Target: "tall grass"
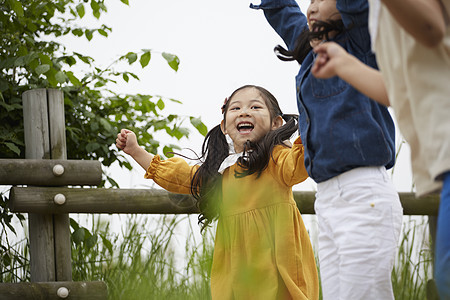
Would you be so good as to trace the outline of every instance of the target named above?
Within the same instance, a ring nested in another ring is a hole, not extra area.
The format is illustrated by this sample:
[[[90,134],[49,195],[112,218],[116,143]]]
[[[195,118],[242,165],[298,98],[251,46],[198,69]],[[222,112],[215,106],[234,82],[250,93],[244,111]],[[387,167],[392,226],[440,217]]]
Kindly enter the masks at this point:
[[[210,299],[209,276],[213,250],[210,230],[201,241],[196,243],[193,230],[198,230],[198,228],[193,228],[188,217],[164,216],[159,217],[136,215],[127,215],[126,223],[121,234],[111,234],[110,223],[105,223],[98,220],[93,222],[91,234],[85,235],[82,239],[74,240],[75,248],[72,252],[73,256],[73,280],[102,280],[107,282],[109,299]],[[176,230],[181,226],[188,227],[189,236],[185,240],[184,250],[175,244]],[[89,230],[74,225],[74,233],[80,230],[87,232]],[[100,243],[89,242],[92,236],[98,236]],[[183,252],[184,257],[175,257]]]
[[[400,300],[423,299],[427,299],[427,285],[432,276],[433,267],[432,248],[428,227],[428,217],[410,217],[404,217],[402,238],[399,245],[397,259],[392,274],[392,282],[394,291],[395,299]]]
[[[2,189],[0,185],[0,223],[1,227],[0,236],[0,283],[5,282],[12,282],[29,281],[30,277],[29,253],[28,240],[26,237],[25,218],[22,214],[13,214],[9,211],[7,198],[3,195],[8,191]]]
[[[190,216],[120,215],[120,232],[112,228],[119,222],[107,220],[102,215],[87,215],[89,225],[83,226],[71,219],[73,276],[73,281],[89,281],[100,280],[105,281],[108,287],[108,299],[211,299],[210,290],[210,275],[213,247],[213,230],[209,228],[203,236],[198,235],[199,228]],[[395,298],[401,300],[427,299],[427,281],[432,278],[432,262],[428,230],[427,217],[409,217],[404,217],[403,234],[392,276]],[[2,259],[1,282],[29,281],[28,245],[22,242],[6,247],[2,239]],[[6,260],[6,253],[10,258]],[[13,261],[16,256],[19,260]]]

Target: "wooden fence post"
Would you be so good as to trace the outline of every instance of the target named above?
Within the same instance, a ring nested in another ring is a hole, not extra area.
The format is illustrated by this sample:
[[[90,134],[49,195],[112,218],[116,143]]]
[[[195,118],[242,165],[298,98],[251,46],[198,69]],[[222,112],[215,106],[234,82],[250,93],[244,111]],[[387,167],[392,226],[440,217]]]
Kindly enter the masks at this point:
[[[67,159],[66,146],[63,92],[58,90],[35,89],[24,92],[22,97],[23,103],[25,149],[25,157],[31,159]],[[60,281],[72,281],[69,217],[68,214],[57,215],[45,214],[33,214],[28,215],[29,222],[31,282]]]
[[[50,151],[51,159],[67,159],[67,154],[65,128],[64,95],[62,91],[54,89],[48,89],[47,92],[48,108],[50,135]],[[53,216],[55,255],[55,259],[56,281],[72,281],[72,276],[71,254],[70,233],[70,223],[68,214],[58,214]]]
[[[432,263],[431,264],[432,276],[430,276],[433,278],[428,280],[426,288],[427,292],[427,300],[439,300],[439,297],[437,293],[437,289],[436,284],[434,279],[435,261],[435,245],[436,237],[437,219],[437,215],[428,215],[429,225],[429,230],[431,242]]]

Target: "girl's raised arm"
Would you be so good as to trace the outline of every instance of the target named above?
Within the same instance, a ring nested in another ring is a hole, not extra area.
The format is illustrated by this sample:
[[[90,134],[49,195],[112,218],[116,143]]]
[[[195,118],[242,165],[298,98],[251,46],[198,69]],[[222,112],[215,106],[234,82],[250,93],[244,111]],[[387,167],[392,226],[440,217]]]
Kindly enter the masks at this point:
[[[154,156],[154,155],[148,152],[139,146],[135,133],[127,129],[122,129],[117,136],[116,143],[117,148],[121,149],[127,154],[133,157],[134,160],[145,170],[147,170]]]
[[[447,11],[440,0],[381,0],[388,9],[392,15],[400,25],[420,43],[428,47],[433,47],[439,44],[444,37],[448,20]]]

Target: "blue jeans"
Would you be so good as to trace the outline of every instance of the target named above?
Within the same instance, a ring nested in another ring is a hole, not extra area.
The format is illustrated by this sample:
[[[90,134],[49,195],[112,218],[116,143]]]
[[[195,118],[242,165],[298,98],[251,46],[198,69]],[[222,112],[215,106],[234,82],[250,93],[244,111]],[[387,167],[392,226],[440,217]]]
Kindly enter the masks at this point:
[[[441,194],[437,225],[435,256],[435,278],[438,291],[441,300],[450,300],[450,172],[444,173],[444,180]]]

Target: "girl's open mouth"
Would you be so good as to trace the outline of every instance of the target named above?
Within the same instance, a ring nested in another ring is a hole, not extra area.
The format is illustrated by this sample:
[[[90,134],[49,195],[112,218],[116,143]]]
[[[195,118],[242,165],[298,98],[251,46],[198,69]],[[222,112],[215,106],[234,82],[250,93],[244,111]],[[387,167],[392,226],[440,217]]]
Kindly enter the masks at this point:
[[[237,129],[239,132],[244,134],[249,133],[253,130],[254,126],[252,123],[248,122],[242,122],[237,125]]]

